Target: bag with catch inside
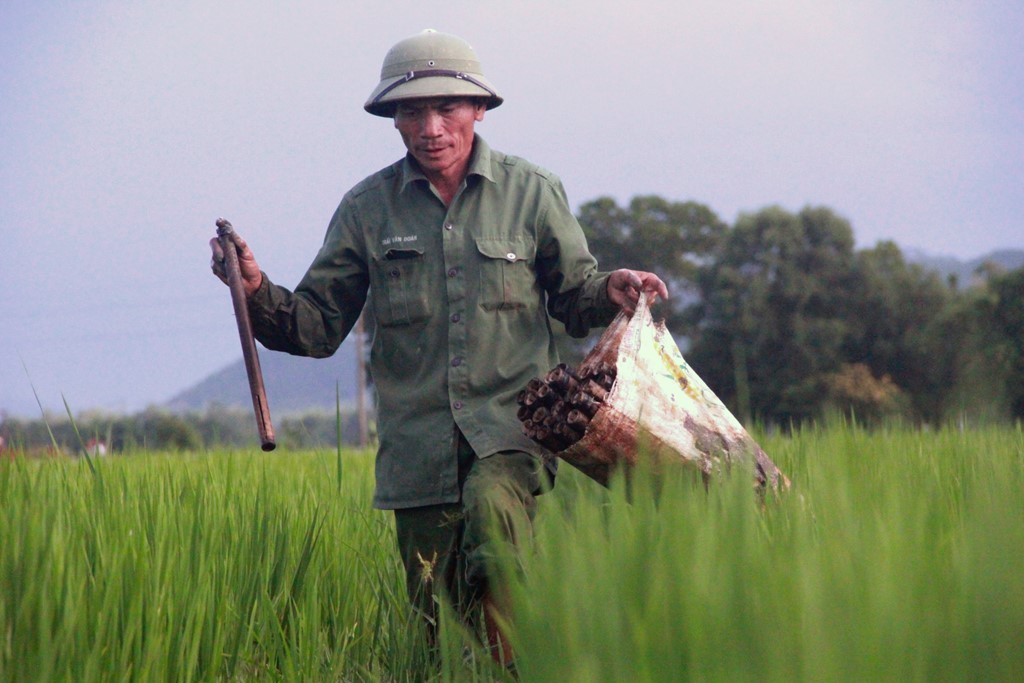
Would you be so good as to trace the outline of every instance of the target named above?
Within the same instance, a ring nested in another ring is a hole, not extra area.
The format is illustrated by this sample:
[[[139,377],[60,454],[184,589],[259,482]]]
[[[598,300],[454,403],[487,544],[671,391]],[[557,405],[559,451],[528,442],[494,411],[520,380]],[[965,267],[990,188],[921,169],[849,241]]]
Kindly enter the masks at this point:
[[[751,465],[758,486],[789,487],[789,481],[721,401],[686,362],[663,322],[654,322],[644,295],[633,314],[620,312],[576,370],[562,364],[550,371],[546,377],[533,379],[518,395],[519,417],[526,435],[604,486],[617,468],[635,466],[639,457],[650,458],[656,465],[676,461],[698,468],[706,478],[735,465]]]

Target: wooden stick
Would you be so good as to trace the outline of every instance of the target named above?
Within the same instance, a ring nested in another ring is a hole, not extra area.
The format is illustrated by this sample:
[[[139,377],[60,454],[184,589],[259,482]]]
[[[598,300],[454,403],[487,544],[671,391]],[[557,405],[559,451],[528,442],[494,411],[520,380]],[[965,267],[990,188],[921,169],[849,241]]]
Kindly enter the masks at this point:
[[[231,223],[220,217],[216,222],[218,239],[225,257],[225,267],[239,334],[262,450],[271,451],[277,448],[259,360],[241,276],[236,248],[232,236],[234,232]]]

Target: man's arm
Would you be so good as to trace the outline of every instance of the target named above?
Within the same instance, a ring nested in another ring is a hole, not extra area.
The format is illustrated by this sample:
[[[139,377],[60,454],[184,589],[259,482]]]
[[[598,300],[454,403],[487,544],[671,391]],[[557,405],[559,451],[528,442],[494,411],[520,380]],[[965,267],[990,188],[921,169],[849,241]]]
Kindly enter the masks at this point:
[[[541,284],[548,295],[548,310],[551,316],[562,322],[571,336],[580,338],[586,336],[592,327],[603,327],[610,323],[620,309],[633,311],[642,290],[665,299],[669,296],[666,285],[657,275],[648,272],[623,269],[610,272],[599,272],[594,258],[589,250],[581,227],[568,205],[561,182],[554,176],[549,176],[549,191],[538,233],[539,240],[537,266]]]
[[[256,258],[244,239],[235,234],[233,240],[237,251],[240,269],[256,338],[267,348],[304,356],[327,357],[335,351],[353,327],[363,307],[368,289],[368,279],[364,268],[332,225],[324,245],[294,292],[273,283],[260,268]],[[215,238],[211,243],[212,258],[211,267],[217,277],[226,282],[222,249]]]

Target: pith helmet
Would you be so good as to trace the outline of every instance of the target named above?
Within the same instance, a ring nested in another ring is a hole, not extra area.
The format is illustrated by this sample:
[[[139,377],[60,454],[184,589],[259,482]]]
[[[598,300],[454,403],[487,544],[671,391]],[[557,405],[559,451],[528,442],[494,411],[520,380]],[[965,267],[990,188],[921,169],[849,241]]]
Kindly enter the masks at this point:
[[[364,105],[365,111],[378,116],[393,117],[396,102],[408,99],[453,96],[467,96],[485,99],[487,110],[499,106],[503,99],[483,75],[480,63],[473,49],[467,42],[455,36],[428,29],[394,45],[385,57],[381,71],[380,81]]]

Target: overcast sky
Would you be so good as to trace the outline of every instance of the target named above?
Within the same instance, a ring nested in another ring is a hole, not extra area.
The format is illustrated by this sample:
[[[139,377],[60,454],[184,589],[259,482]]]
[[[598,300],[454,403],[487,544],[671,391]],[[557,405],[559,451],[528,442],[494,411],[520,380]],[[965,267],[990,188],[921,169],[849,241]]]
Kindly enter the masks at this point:
[[[860,248],[885,239],[929,252],[971,258],[1000,247],[1024,247],[1024,5],[1017,0],[948,2],[943,0],[626,1],[407,2],[75,1],[2,0],[0,15],[0,411],[21,416],[37,414],[33,385],[46,409],[63,413],[63,396],[76,413],[92,408],[132,412],[168,399],[241,355],[227,290],[209,274],[207,244],[219,215],[230,219],[277,283],[295,284],[322,240],[328,219],[347,188],[405,152],[390,122],[364,113],[361,105],[376,83],[382,59],[390,45],[427,27],[461,35],[475,47],[488,76],[507,100],[477,127],[492,146],[547,167],[563,178],[573,207],[606,194],[622,203],[641,193],[706,203],[726,221],[773,203],[795,211],[808,204],[827,205],[851,221]]]

